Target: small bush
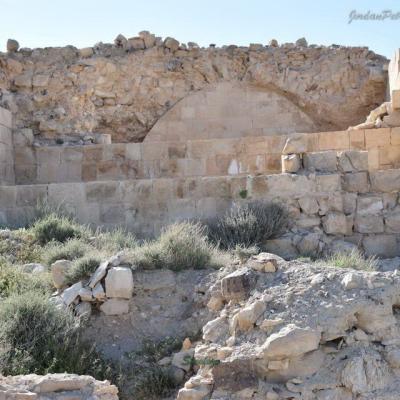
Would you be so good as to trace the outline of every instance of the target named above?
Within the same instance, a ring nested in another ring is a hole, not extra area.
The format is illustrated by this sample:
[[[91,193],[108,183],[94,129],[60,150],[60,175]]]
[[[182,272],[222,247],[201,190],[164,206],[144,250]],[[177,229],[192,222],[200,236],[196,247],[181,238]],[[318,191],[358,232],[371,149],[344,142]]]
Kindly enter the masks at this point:
[[[5,298],[15,294],[21,294],[30,291],[34,291],[44,296],[50,293],[52,289],[51,278],[49,273],[32,274],[24,272],[21,267],[9,265],[4,263],[0,263],[0,298]]]
[[[114,254],[119,251],[126,249],[133,249],[138,246],[137,241],[135,237],[132,233],[128,232],[121,228],[117,228],[109,232],[105,232],[97,231],[93,243],[94,246],[98,249],[109,254]]]
[[[36,221],[31,228],[33,234],[38,243],[44,245],[52,241],[60,242],[62,243],[71,238],[80,238],[87,235],[87,229],[78,224],[68,217],[60,216],[56,214],[50,214]]]
[[[49,265],[58,260],[63,259],[72,261],[82,257],[93,249],[88,244],[83,241],[79,239],[70,239],[64,243],[52,242],[47,245],[45,249],[45,264]]]
[[[27,374],[34,373],[41,374],[63,372],[92,375],[103,380],[109,371],[106,365],[96,353],[93,347],[84,342],[81,338],[81,328],[78,322],[68,310],[63,310],[50,303],[48,298],[37,292],[28,292],[23,294],[12,296],[0,303],[0,374],[7,375]]]
[[[165,268],[177,271],[191,268],[198,269],[215,266],[215,260],[216,250],[208,241],[204,227],[197,223],[182,222],[171,225],[163,230],[159,238],[152,242],[147,242],[133,251],[133,264],[144,269],[156,269]]]
[[[231,249],[238,245],[245,247],[260,246],[267,240],[276,237],[285,231],[288,225],[288,213],[285,207],[275,203],[250,202],[242,205],[234,205],[224,216],[208,223],[208,230],[210,238],[213,242],[218,243],[223,249]]]
[[[148,362],[156,362],[169,355],[179,350],[182,346],[182,339],[168,336],[163,339],[159,341],[144,340],[140,351],[136,352],[136,355],[141,356]]]
[[[71,285],[82,280],[85,280],[91,277],[100,264],[101,260],[97,257],[93,256],[85,256],[85,257],[75,260],[71,268],[67,271],[66,278],[66,284],[70,286]]]
[[[365,258],[361,252],[355,249],[350,252],[337,253],[325,258],[327,259],[322,262],[339,268],[349,268],[359,270],[365,270],[367,271],[376,270],[377,266],[377,260],[375,257],[371,257]]]

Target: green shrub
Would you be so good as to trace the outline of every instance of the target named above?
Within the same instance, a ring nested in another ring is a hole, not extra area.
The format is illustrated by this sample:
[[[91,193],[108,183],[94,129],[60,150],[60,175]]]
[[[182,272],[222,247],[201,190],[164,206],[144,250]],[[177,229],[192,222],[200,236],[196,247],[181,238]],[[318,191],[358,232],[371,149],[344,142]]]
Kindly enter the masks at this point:
[[[288,213],[286,208],[276,203],[272,203],[251,202],[242,205],[235,204],[221,217],[209,222],[208,227],[209,236],[212,241],[219,244],[223,249],[230,249],[234,248],[238,245],[245,247],[258,246],[262,246],[266,240],[274,238],[284,232],[288,225]]]
[[[198,269],[215,266],[216,260],[216,250],[208,241],[204,227],[197,223],[182,222],[171,225],[164,229],[158,239],[152,242],[148,242],[133,250],[133,264],[144,269],[156,269],[165,268],[177,271],[191,268]]]
[[[43,295],[50,293],[52,289],[51,278],[49,273],[34,274],[23,272],[22,267],[15,266],[0,262],[0,298],[8,297],[14,294],[21,294],[30,291],[35,291]]]
[[[95,237],[93,244],[96,248],[111,255],[125,249],[133,249],[138,246],[137,240],[133,234],[121,228],[118,228],[108,232],[103,232],[99,230],[96,232]]]
[[[50,214],[36,221],[31,228],[31,230],[37,242],[43,245],[53,241],[60,242],[62,243],[71,238],[79,238],[87,236],[87,230],[88,229],[78,224],[68,217],[63,216],[59,216],[56,214]]]
[[[6,375],[26,374],[33,373],[41,374],[63,372],[92,375],[102,380],[109,373],[109,369],[96,353],[93,347],[84,342],[81,338],[81,328],[78,322],[68,310],[60,309],[50,302],[48,298],[34,291],[12,296],[0,303],[0,373]]]
[[[344,252],[333,254],[329,256],[324,260],[319,262],[320,263],[326,264],[340,268],[349,268],[359,270],[365,270],[367,271],[376,270],[377,266],[377,259],[374,257],[369,257],[365,258],[359,250],[354,249],[350,252]]]
[[[52,242],[48,244],[45,248],[45,254],[44,259],[46,264],[49,265],[58,260],[63,259],[72,261],[82,257],[93,249],[89,244],[80,239],[70,239],[64,243]]]
[[[82,280],[85,280],[91,277],[100,264],[101,261],[99,257],[89,255],[82,258],[75,260],[71,268],[67,271],[66,278],[66,284],[71,285]]]

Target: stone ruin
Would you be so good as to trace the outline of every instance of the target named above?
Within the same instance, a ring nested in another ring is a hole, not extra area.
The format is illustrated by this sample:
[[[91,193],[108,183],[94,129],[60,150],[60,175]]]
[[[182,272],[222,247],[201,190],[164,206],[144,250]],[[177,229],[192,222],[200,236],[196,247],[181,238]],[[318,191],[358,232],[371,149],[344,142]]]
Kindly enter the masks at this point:
[[[7,54],[0,54],[0,224],[21,226],[32,217],[38,201],[64,205],[81,222],[108,228],[122,225],[144,237],[156,234],[162,226],[177,220],[217,216],[234,202],[272,200],[287,204],[293,224],[286,234],[265,244],[268,250],[287,259],[330,251],[347,251],[358,248],[367,254],[393,258],[400,255],[400,121],[400,51],[390,62],[365,48],[309,46],[303,38],[294,44],[252,44],[248,47],[201,48],[194,43],[182,44],[170,37],[164,40],[145,31],[133,38],[117,37],[113,45],[100,43],[90,48],[19,49],[18,42],[9,40]],[[52,298],[61,307],[71,307],[77,315],[89,315],[97,306],[100,312],[93,315],[87,333],[107,356],[117,358],[136,347],[142,336],[202,330],[202,339],[193,344],[184,340],[182,350],[161,361],[187,381],[177,394],[179,400],[265,400],[393,400],[399,398],[400,375],[399,290],[399,265],[385,272],[352,271],[285,260],[269,253],[261,253],[241,265],[230,265],[218,271],[136,271],[122,253],[102,262],[90,279],[67,287],[63,280],[68,261],[57,260],[51,267],[54,285],[60,292]],[[74,375],[57,374],[44,376],[0,377],[0,399],[117,399],[117,388],[108,383]],[[206,364],[196,368],[184,362],[186,356],[218,362],[210,368]]]
[[[290,208],[293,225],[287,235],[267,243],[270,250],[288,258],[342,248],[361,247],[368,255],[399,256],[400,208],[398,204],[400,150],[399,51],[391,62],[365,48],[309,46],[305,40],[279,46],[274,40],[268,45],[252,44],[248,47],[232,46],[201,48],[194,43],[182,44],[170,37],[163,40],[146,31],[133,38],[117,37],[114,44],[97,44],[91,48],[79,49],[69,46],[62,48],[26,49],[10,40],[8,53],[0,53],[0,172],[0,223],[19,226],[30,218],[39,200],[63,205],[82,222],[107,228],[122,225],[143,237],[153,236],[165,225],[174,221],[193,218],[208,219],[223,212],[231,203],[258,199],[282,201]]]

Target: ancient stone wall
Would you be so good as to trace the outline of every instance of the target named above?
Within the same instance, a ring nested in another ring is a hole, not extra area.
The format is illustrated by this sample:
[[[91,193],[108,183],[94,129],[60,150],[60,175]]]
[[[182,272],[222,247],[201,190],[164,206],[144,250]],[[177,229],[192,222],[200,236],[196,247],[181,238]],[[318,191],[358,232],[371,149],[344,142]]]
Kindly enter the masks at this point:
[[[14,156],[12,138],[12,117],[11,112],[3,108],[0,108],[0,184],[14,184],[15,180],[14,173]]]
[[[291,135],[258,136],[238,138],[177,141],[150,141],[146,140],[142,143],[127,143],[62,146],[36,146],[26,141],[26,129],[15,133],[13,137],[19,137],[18,146],[15,140],[15,168],[17,184],[33,184],[138,179],[198,177],[253,174],[251,175],[281,173],[281,153],[286,141]],[[400,128],[383,128],[370,130],[323,132],[304,135],[308,144],[307,151],[312,152],[330,150],[368,150],[370,169],[398,168],[400,161]]]
[[[111,133],[114,142],[140,142],[153,127],[152,137],[166,132],[166,137],[204,138],[211,134],[215,137],[235,137],[239,134],[263,134],[344,129],[361,122],[367,114],[385,99],[387,78],[386,66],[388,61],[365,48],[330,47],[287,44],[278,47],[260,45],[247,47],[201,48],[192,44],[187,46],[176,41],[162,40],[145,32],[139,39],[114,45],[101,43],[91,48],[79,50],[71,46],[62,48],[24,49],[0,55],[0,105],[14,112],[16,128],[30,128],[42,138],[58,138],[68,135],[79,135],[86,132]],[[209,101],[218,100],[215,104],[200,104],[204,95]],[[202,106],[192,115],[191,102]],[[174,114],[184,108],[183,114],[174,122]]]

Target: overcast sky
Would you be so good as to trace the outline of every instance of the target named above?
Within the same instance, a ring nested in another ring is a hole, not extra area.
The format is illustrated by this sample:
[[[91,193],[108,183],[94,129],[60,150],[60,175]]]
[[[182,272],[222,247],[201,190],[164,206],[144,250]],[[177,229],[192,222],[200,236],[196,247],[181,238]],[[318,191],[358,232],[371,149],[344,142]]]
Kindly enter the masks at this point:
[[[0,0],[0,50],[4,51],[7,38],[16,38],[22,47],[30,47],[63,46],[69,44],[79,47],[90,46],[100,41],[111,42],[120,32],[127,37],[135,36],[140,30],[149,30],[159,36],[172,36],[183,42],[194,41],[203,46],[213,43],[219,45],[230,44],[247,45],[251,43],[267,43],[271,38],[275,38],[280,42],[292,42],[303,36],[312,44],[366,46],[378,53],[391,57],[395,49],[400,47],[400,0],[337,0],[333,1],[257,0],[125,0],[112,1],[98,0]],[[387,9],[386,15],[397,14],[398,19],[391,20],[387,18],[380,21],[355,19],[349,24],[349,14],[381,13]]]

